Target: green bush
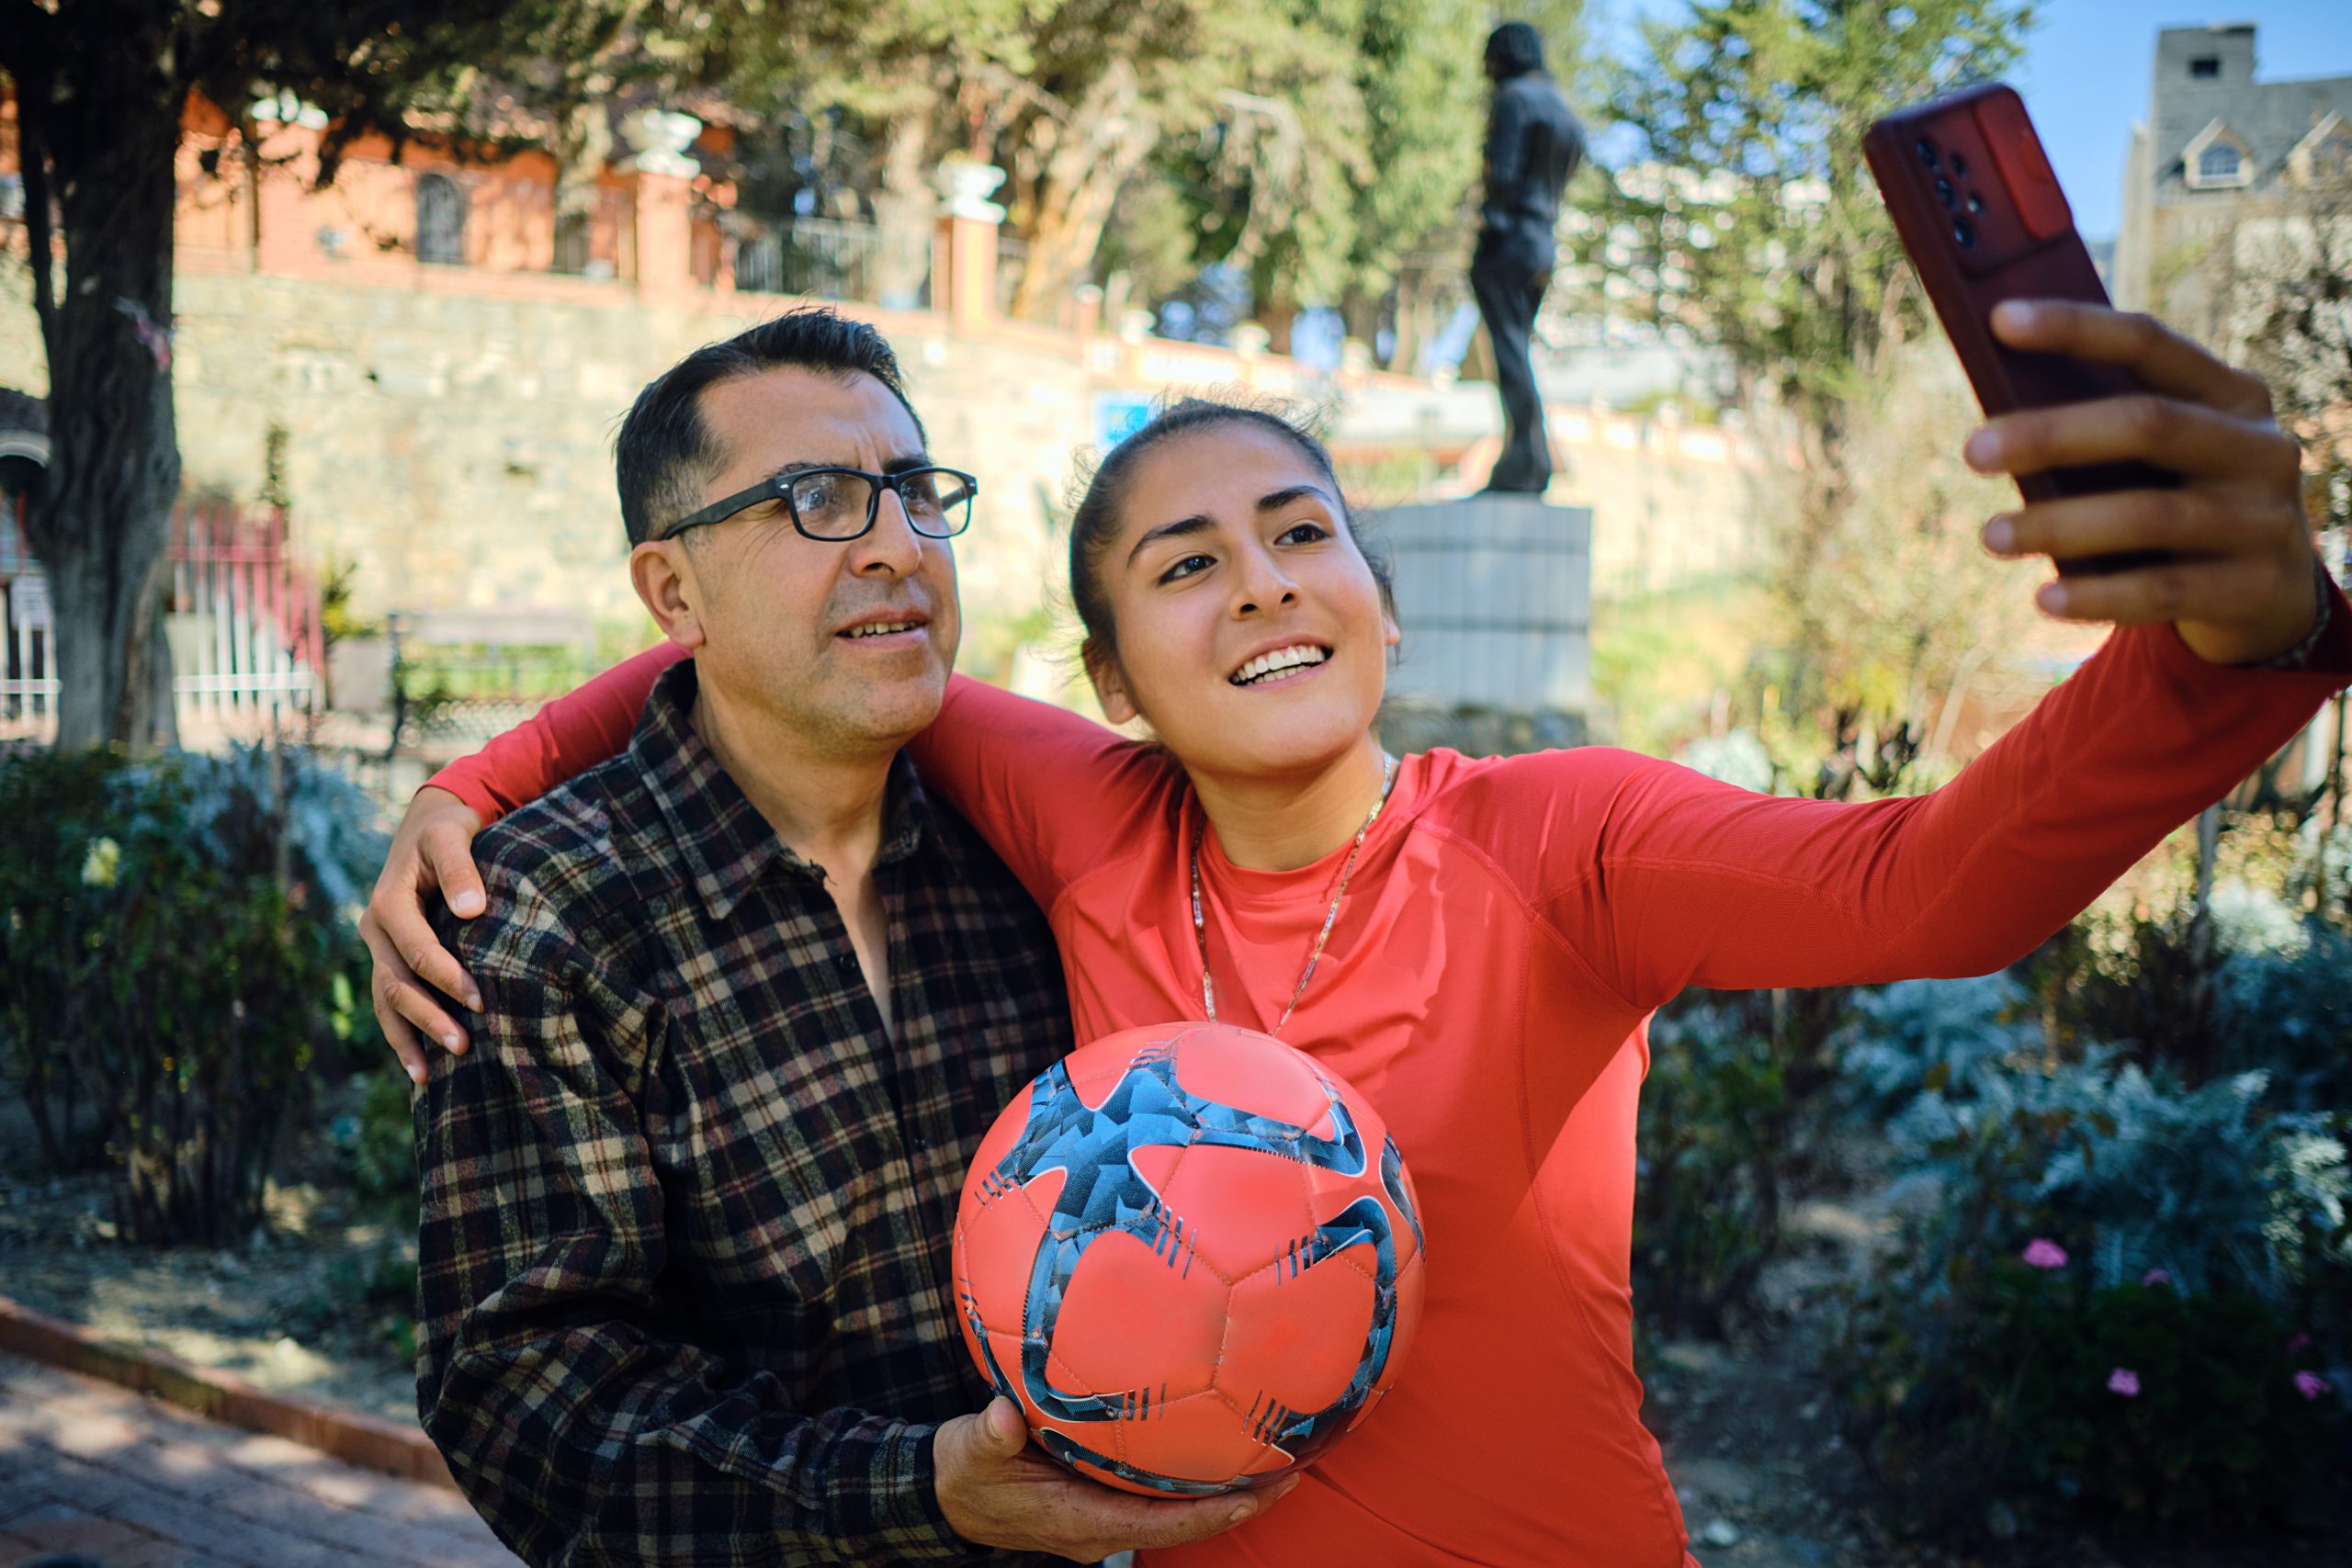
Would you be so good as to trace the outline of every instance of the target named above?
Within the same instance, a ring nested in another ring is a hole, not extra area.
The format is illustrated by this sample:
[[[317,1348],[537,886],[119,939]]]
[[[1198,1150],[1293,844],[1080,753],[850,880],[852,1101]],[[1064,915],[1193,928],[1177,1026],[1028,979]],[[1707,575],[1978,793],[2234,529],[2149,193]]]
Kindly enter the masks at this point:
[[[2331,1478],[2341,1462],[2342,1404],[2334,1389],[2312,1382],[2313,1353],[2287,1348],[2299,1341],[2292,1317],[2272,1303],[2234,1291],[2186,1294],[2161,1281],[2098,1287],[2078,1264],[2045,1270],[2008,1256],[1974,1269],[1964,1287],[1938,1296],[1909,1314],[1879,1316],[1857,1343],[1873,1373],[1859,1384],[1874,1468],[1894,1487],[1910,1521],[1946,1540],[1974,1533],[1995,1519],[2068,1509],[2147,1525],[2324,1524]]]
[[[1966,1535],[1999,1519],[2064,1510],[2177,1522],[2288,1519],[2325,1491],[2340,1404],[2296,1383],[2352,1347],[2285,1348],[2305,1325],[2340,1324],[2347,1269],[2346,1152],[2339,1125],[2325,1117],[2273,1110],[2264,1074],[2245,1073],[2194,1088],[2089,1045],[2081,1060],[2045,1069],[2018,1064],[2008,1024],[1981,1009],[1976,1043],[1945,1041],[1941,1059],[1975,1062],[1932,1087],[1889,1123],[1892,1150],[1909,1184],[1932,1199],[1907,1218],[1890,1269],[1854,1299],[1840,1361],[1859,1438],[1903,1517],[1942,1538]],[[1971,1003],[1958,998],[1942,1013],[1963,1018]]]
[[[67,757],[31,752],[0,760],[0,819],[28,826],[0,845],[0,1052],[32,1112],[45,1159],[69,1164],[95,1135],[115,1169],[119,1234],[130,1242],[227,1241],[253,1225],[279,1129],[305,1103],[313,1053],[351,1034],[364,957],[351,918],[379,852],[369,804],[349,782],[306,753],[245,749],[220,755],[181,754],[136,766],[109,752]],[[74,1120],[85,1105],[93,1112],[86,1130]]]
[[[1757,1277],[1779,1247],[1787,1094],[1781,1062],[1768,1035],[1749,1025],[1736,1004],[1682,1003],[1654,1023],[1652,1061],[1641,1099],[1633,1253],[1634,1302],[1645,1323],[1668,1334],[1719,1337],[1739,1325],[1752,1300]]]

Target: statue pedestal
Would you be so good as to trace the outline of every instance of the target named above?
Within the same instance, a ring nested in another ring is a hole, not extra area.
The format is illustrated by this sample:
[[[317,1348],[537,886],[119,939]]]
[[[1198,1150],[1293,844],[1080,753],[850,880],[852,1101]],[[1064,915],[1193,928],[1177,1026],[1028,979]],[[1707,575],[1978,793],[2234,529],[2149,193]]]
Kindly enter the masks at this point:
[[[1400,713],[1473,709],[1494,714],[1580,716],[1589,705],[1590,508],[1554,506],[1534,496],[1482,495],[1462,500],[1393,508],[1370,517],[1370,532],[1394,562],[1398,618],[1404,633],[1400,661],[1389,672],[1387,690]]]

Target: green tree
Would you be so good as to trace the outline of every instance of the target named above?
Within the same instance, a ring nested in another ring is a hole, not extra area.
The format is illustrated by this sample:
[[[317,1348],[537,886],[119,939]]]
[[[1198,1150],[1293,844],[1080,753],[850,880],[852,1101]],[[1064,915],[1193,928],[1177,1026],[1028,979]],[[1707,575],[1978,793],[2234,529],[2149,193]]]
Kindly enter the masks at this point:
[[[2031,6],[2018,0],[1696,0],[1686,21],[1645,24],[1640,57],[1621,72],[1611,98],[1616,118],[1634,133],[1635,148],[1601,187],[1577,257],[1623,309],[1724,354],[1761,429],[1793,441],[1800,454],[1794,504],[1774,572],[1799,658],[1790,705],[1829,702],[1839,747],[1870,717],[1910,717],[1892,697],[1824,691],[1821,651],[1840,648],[1837,603],[1815,591],[1858,493],[1853,448],[1858,412],[1883,400],[1895,372],[1890,354],[1930,330],[1917,286],[1863,162],[1860,140],[1869,123],[1891,110],[1999,73],[2018,57]],[[1951,499],[1932,490],[1895,529],[1927,530]]]
[[[180,479],[170,362],[177,149],[191,93],[237,114],[263,95],[288,95],[330,117],[319,178],[331,181],[343,151],[361,133],[380,130],[401,141],[421,110],[457,129],[483,84],[550,57],[549,29],[578,17],[640,13],[650,7],[616,0],[0,0],[0,68],[17,95],[33,298],[50,374],[51,463],[26,512],[29,541],[51,576],[61,675],[58,745],[66,750],[111,740],[142,748],[169,734],[170,692],[158,601],[161,560]]]

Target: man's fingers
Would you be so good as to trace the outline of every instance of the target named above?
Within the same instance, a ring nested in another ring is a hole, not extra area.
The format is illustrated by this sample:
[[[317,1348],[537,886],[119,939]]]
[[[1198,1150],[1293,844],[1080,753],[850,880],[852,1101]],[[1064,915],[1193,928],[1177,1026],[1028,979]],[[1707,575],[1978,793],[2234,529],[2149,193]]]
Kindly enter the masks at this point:
[[[2048,614],[2069,620],[2139,625],[2188,621],[2227,621],[2246,604],[2262,602],[2280,591],[2283,565],[2267,557],[2235,557],[2170,563],[2098,576],[2077,576],[2044,584],[2037,592],[2037,603]]]
[[[2248,525],[2245,504],[2205,489],[2122,491],[2034,503],[1990,520],[1984,529],[1984,545],[1995,554],[2008,557],[2045,555],[2058,559],[2154,548],[2184,556],[2211,556],[2279,548],[2304,527],[2301,517],[2279,508],[2276,530]]]
[[[2272,412],[2268,387],[2259,378],[2227,364],[2150,316],[2074,300],[2007,300],[1993,310],[1990,325],[2007,345],[2027,351],[2065,355],[2123,367],[2152,391],[2205,403],[2244,418],[2267,420]]]
[[[1028,1430],[1019,1406],[1012,1400],[998,1396],[980,1413],[980,1430],[989,1446],[1001,1455],[1016,1454],[1026,1445]]]
[[[2112,462],[2138,461],[2187,476],[2214,475],[2291,481],[2300,469],[2301,448],[2275,426],[2170,397],[2145,394],[2025,411],[1994,419],[1969,437],[1962,451],[1969,464],[1979,472],[2021,475]]]
[[[1143,1550],[1168,1548],[1203,1540],[1251,1519],[1297,1486],[1301,1478],[1294,1476],[1264,1491],[1226,1495],[1177,1504],[1147,1500],[1145,1513],[1132,1544]]]
[[[420,858],[453,913],[467,919],[481,914],[486,907],[486,893],[470,852],[471,835],[455,822],[440,821],[426,829],[420,841]]]

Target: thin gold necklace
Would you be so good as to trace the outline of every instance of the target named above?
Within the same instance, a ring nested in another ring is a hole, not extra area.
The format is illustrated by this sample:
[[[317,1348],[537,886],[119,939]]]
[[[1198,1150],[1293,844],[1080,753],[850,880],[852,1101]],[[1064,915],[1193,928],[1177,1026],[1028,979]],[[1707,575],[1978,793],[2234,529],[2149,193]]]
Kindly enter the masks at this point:
[[[1382,791],[1354,838],[1339,880],[1338,889],[1323,924],[1314,939],[1303,970],[1289,1003],[1268,1033],[1278,1036],[1304,995],[1338,916],[1358,854],[1390,796],[1398,771],[1397,760],[1384,750],[1384,780]],[[1217,1021],[1214,984],[1210,971],[1200,858],[1207,820],[1204,807],[1192,840],[1190,863],[1192,913],[1202,969],[1202,996],[1207,1021]]]

